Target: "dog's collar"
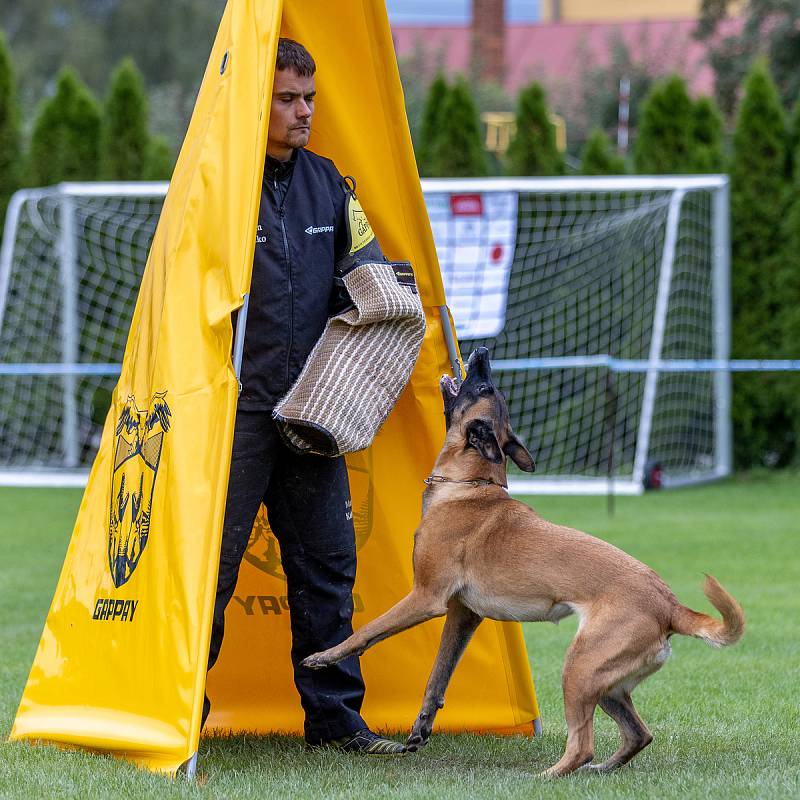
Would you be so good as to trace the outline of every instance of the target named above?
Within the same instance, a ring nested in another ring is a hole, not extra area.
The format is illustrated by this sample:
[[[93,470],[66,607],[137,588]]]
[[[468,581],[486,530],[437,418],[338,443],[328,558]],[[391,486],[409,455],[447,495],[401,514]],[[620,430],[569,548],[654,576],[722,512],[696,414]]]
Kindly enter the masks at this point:
[[[476,487],[492,485],[496,485],[507,490],[508,486],[504,483],[498,483],[490,479],[482,479],[462,480],[449,478],[440,475],[432,474],[422,482],[429,486],[435,483],[452,483],[467,484]]]

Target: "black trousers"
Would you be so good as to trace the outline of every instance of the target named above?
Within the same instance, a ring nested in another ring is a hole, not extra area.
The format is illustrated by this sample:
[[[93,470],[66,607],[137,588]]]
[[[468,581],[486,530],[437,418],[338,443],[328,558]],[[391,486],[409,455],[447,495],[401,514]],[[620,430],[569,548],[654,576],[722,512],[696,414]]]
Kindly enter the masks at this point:
[[[266,504],[270,526],[279,542],[283,569],[286,575],[291,624],[294,678],[305,714],[305,738],[311,744],[349,734],[367,726],[359,714],[364,694],[364,685],[357,656],[316,672],[300,666],[300,661],[308,655],[340,643],[352,633],[352,591],[357,563],[348,478],[344,459],[294,454],[282,441],[269,412],[241,411],[237,412],[208,665],[210,670],[217,660],[224,635],[224,613],[233,594],[239,569],[260,504]],[[210,700],[205,696],[203,723],[210,711]]]

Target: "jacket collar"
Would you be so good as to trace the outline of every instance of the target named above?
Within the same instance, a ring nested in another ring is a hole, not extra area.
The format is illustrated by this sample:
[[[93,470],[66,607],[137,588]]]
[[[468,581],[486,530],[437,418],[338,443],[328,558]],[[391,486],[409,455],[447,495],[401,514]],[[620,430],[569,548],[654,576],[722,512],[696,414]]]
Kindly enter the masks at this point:
[[[278,160],[268,155],[266,157],[264,176],[269,180],[284,181],[291,177],[295,165],[298,159],[300,148],[294,150],[290,159],[284,162]]]

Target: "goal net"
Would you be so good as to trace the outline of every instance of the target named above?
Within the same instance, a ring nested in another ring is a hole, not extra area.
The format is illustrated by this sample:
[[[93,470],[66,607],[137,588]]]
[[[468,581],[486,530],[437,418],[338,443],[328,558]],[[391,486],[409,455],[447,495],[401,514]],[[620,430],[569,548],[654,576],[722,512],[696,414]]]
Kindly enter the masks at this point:
[[[102,428],[120,368],[142,274],[166,191],[166,183],[100,184],[62,184],[54,188],[18,191],[9,203],[0,258],[0,483],[81,485],[99,445]]]
[[[534,478],[512,473],[509,487],[516,492],[604,492],[639,493],[648,480],[676,484],[718,478],[730,472],[729,281],[727,178],[709,176],[658,178],[557,178],[474,181],[446,180],[426,182],[426,198],[448,298],[463,354],[480,345],[490,348],[496,381],[508,399],[512,424],[536,456],[539,474]]]
[[[484,344],[490,350],[497,384],[506,395],[515,429],[537,458],[537,475],[511,474],[512,491],[595,492],[637,492],[660,469],[666,484],[717,478],[730,472],[730,378],[727,369],[729,326],[727,179],[712,176],[685,178],[578,178],[422,181],[446,291],[462,353]],[[65,184],[51,189],[19,191],[8,208],[0,267],[0,483],[81,482],[93,458],[120,364],[141,277],[167,184]]]

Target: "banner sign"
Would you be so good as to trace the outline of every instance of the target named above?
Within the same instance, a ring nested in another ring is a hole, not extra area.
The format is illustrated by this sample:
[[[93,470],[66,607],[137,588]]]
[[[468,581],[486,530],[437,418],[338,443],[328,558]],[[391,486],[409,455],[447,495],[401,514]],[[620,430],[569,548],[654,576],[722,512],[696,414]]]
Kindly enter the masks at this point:
[[[513,192],[452,193],[427,193],[425,198],[448,304],[453,315],[458,339],[465,340],[494,337],[504,328],[510,274],[517,232],[517,194]]]

